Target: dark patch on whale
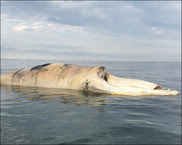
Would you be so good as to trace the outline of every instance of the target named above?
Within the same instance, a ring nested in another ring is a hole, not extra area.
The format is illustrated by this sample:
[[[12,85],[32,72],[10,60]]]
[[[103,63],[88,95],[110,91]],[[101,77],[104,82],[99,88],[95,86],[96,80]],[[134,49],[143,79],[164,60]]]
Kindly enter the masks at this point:
[[[106,67],[102,66],[98,68],[103,71],[106,69],[104,68]]]
[[[30,71],[37,70],[39,70],[46,66],[50,65],[52,63],[46,63],[48,64],[39,65],[31,68]]]
[[[159,85],[155,87],[154,90],[163,90],[165,89],[161,86]]]

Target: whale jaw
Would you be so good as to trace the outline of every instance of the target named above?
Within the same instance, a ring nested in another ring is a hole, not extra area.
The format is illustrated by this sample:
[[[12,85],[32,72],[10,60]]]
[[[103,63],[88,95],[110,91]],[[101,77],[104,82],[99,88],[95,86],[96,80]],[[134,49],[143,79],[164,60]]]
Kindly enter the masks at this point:
[[[163,86],[157,84],[142,80],[135,79],[121,78],[108,73],[104,70],[103,69],[102,73],[100,72],[101,75],[98,75],[94,80],[93,78],[91,82],[90,89],[91,91],[95,91],[110,94],[120,95],[135,96],[140,96],[159,95],[166,95],[164,96],[173,95],[177,95],[180,93],[177,91],[168,89],[167,91]]]

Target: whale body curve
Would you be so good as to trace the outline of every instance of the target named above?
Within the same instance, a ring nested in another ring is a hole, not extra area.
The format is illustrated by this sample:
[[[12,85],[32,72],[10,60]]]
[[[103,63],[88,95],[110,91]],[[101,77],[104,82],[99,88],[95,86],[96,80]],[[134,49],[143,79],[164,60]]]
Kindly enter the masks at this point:
[[[157,84],[141,80],[135,79],[121,78],[108,73],[104,66],[99,67],[89,66],[79,66],[70,64],[58,63],[48,64],[38,65],[38,66],[16,70],[5,74],[1,76],[1,85],[10,85],[31,86],[35,87],[54,88],[69,89],[96,92],[111,94],[126,95],[132,96],[143,95],[179,95],[178,91],[172,90],[166,90],[161,86]]]

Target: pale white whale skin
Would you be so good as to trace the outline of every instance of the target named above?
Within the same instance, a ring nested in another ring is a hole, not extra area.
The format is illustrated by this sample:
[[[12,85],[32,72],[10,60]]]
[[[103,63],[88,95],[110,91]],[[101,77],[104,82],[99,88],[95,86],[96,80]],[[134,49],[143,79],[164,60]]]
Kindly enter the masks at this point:
[[[5,74],[1,76],[1,85],[9,85],[32,86],[36,87],[55,88],[68,89],[79,90],[97,92],[112,94],[125,95],[133,96],[144,95],[179,95],[178,91],[172,90],[166,90],[161,86],[154,83],[149,82],[141,80],[134,79],[120,78],[110,74],[106,72],[105,67],[81,66],[59,63],[55,63],[53,64],[46,64],[37,66],[30,68],[26,68],[10,72]]]

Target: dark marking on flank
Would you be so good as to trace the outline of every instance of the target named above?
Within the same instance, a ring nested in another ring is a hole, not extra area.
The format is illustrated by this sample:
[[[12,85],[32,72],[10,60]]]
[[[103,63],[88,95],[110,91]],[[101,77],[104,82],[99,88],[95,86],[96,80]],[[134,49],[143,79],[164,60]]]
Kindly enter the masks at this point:
[[[24,69],[20,69],[16,71],[13,75],[14,78],[15,75],[19,75],[19,72]]]
[[[24,69],[20,69],[16,71],[12,76],[12,85],[15,78],[17,78],[19,82],[19,80],[24,78],[22,76],[24,75],[21,73],[20,72]]]
[[[67,67],[71,64],[64,64],[64,67]]]
[[[63,71],[61,72],[64,73],[65,69],[66,69],[71,65],[69,64],[65,64],[59,68]]]
[[[37,70],[39,70],[46,66],[50,65],[52,63],[46,63],[48,64],[39,65],[31,68],[30,71]]]
[[[88,89],[89,85],[88,78],[85,83],[84,89],[84,93],[87,97],[88,95]]]

